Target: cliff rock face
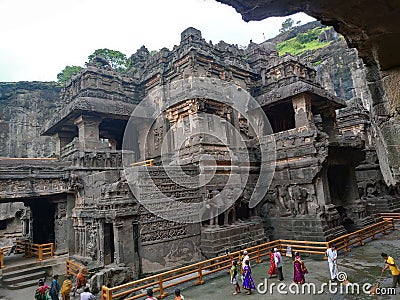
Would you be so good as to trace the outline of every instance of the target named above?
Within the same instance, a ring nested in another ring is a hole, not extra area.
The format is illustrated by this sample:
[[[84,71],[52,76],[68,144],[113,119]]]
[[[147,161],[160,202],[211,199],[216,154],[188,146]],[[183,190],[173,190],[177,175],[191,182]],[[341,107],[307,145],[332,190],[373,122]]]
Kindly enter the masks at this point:
[[[322,28],[324,33],[318,34],[316,42],[321,43],[321,48],[307,50],[307,47],[297,56],[313,64],[317,71],[317,81],[329,91],[339,97],[349,100],[353,98],[360,98],[365,108],[369,110],[372,102],[370,92],[367,85],[366,74],[366,70],[362,60],[358,57],[357,50],[348,48],[344,38],[331,27],[325,26],[318,22],[313,22],[296,27],[287,32],[281,34],[269,41],[279,44],[294,38],[299,35],[308,33],[315,28]]]
[[[40,136],[43,124],[56,112],[58,103],[59,94],[61,87],[57,84],[53,82],[19,82],[15,83],[0,83],[0,136],[2,143],[0,143],[0,157],[45,157],[52,154],[56,149],[51,137],[46,137]]]

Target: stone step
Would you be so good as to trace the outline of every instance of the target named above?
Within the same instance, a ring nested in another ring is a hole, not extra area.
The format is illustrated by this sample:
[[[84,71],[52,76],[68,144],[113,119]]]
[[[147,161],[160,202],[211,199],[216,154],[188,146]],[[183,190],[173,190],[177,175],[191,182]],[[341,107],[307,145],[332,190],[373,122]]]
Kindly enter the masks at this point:
[[[12,277],[16,277],[21,276],[25,274],[33,273],[43,271],[46,267],[34,265],[32,266],[28,266],[24,267],[20,266],[19,269],[13,270],[12,271],[6,270],[3,271],[3,280]]]
[[[15,284],[17,284],[34,280],[37,283],[40,278],[44,278],[45,276],[45,271],[43,270],[39,271],[33,272],[23,274],[18,276],[13,276],[6,278],[3,277],[3,281],[2,279],[4,285],[9,286]]]
[[[7,285],[6,288],[12,290],[18,290],[30,287],[37,286],[38,283],[38,279],[34,279],[36,280],[31,280],[18,283]]]

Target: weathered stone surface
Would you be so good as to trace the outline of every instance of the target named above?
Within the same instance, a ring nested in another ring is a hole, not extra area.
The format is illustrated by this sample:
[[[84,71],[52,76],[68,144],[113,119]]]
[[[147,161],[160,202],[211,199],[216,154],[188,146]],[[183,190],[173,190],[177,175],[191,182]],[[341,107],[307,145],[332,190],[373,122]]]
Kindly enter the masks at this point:
[[[105,64],[98,68],[90,66],[72,79],[61,93],[62,107],[46,127],[43,134],[55,136],[57,143],[57,157],[53,160],[19,163],[14,174],[10,163],[0,161],[0,194],[4,201],[23,200],[32,210],[33,237],[42,234],[43,242],[55,242],[57,253],[68,252],[73,258],[93,269],[116,264],[129,268],[133,277],[190,263],[235,248],[245,247],[275,235],[296,238],[301,234],[313,240],[326,240],[345,230],[351,231],[373,220],[366,200],[360,198],[355,168],[364,160],[363,150],[368,141],[368,117],[364,108],[356,103],[336,114],[336,109],[346,107],[345,101],[324,90],[316,79],[316,72],[311,65],[293,56],[278,57],[273,43],[250,44],[246,50],[223,42],[214,45],[205,41],[198,30],[190,27],[182,33],[180,44],[171,50],[163,49],[151,56],[146,48],[141,48],[131,57],[132,67],[125,76],[118,75]],[[135,122],[128,122],[129,113],[143,99],[147,100]],[[121,270],[122,275],[117,281],[104,283],[117,284],[125,280],[125,271]],[[368,166],[367,170],[374,176],[380,175]],[[45,229],[40,220],[46,220],[49,229]],[[271,125],[262,117],[265,112]],[[270,173],[268,178],[263,177],[265,170]]]
[[[399,98],[395,96],[399,90],[398,85],[392,85],[387,83],[397,81],[389,79],[399,77],[400,56],[397,50],[400,46],[400,20],[398,16],[400,12],[400,7],[395,0],[380,2],[368,0],[358,1],[356,5],[352,2],[340,0],[318,1],[313,0],[299,1],[287,0],[279,1],[265,0],[253,1],[219,0],[236,8],[246,21],[263,19],[272,16],[280,16],[302,11],[318,19],[324,24],[333,26],[337,32],[343,34],[349,46],[357,48],[359,55],[367,66],[367,77],[374,106],[372,108],[375,136],[377,140],[376,147],[381,163],[381,169],[387,184],[396,185],[400,179],[399,173],[400,165],[397,148],[388,148],[388,145],[398,145],[400,140],[400,134],[398,130],[393,130],[394,123],[388,122],[389,126],[385,126],[381,120],[390,117],[387,111],[396,109],[399,105]],[[387,76],[388,80],[382,81]]]
[[[0,135],[2,142],[0,146],[0,156],[7,157],[46,157],[52,154],[55,149],[55,145],[51,138],[40,136],[41,128],[45,121],[59,109],[60,103],[58,99],[61,88],[59,85],[53,82],[19,82],[17,83],[0,83]]]

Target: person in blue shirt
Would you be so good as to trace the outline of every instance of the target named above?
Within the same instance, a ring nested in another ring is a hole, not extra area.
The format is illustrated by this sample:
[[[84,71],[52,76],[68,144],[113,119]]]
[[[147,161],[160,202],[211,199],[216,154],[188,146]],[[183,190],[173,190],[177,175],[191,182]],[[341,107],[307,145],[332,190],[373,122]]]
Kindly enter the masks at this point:
[[[60,287],[58,281],[58,274],[55,274],[53,277],[50,288],[50,295],[52,300],[58,300],[59,298]]]

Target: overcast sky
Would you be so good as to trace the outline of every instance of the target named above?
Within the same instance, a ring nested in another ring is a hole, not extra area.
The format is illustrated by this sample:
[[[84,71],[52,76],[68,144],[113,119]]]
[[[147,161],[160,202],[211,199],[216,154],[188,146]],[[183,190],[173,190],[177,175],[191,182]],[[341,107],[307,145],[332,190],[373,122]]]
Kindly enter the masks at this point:
[[[202,31],[203,38],[216,44],[221,40],[232,44],[247,45],[251,39],[257,43],[277,35],[282,23],[287,17],[266,19],[262,21],[245,23],[233,8],[212,0],[149,0],[143,1],[123,0],[0,0],[0,81],[56,81],[56,75],[67,65],[84,65],[89,55],[99,48],[107,48],[120,51],[129,56],[144,44],[151,51],[166,47],[170,49],[180,42],[180,33],[188,27],[192,26]],[[304,24],[315,19],[303,14],[295,14],[291,18]]]

